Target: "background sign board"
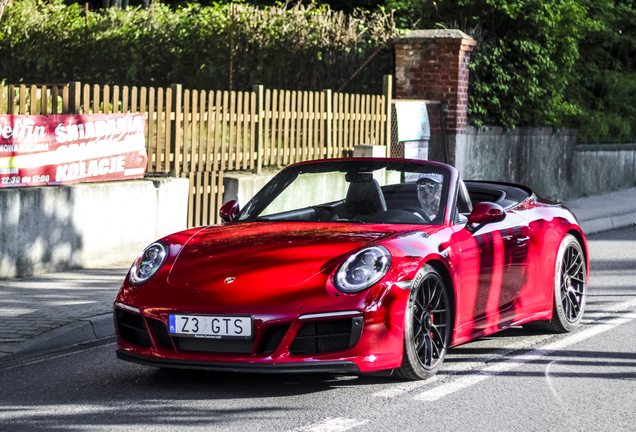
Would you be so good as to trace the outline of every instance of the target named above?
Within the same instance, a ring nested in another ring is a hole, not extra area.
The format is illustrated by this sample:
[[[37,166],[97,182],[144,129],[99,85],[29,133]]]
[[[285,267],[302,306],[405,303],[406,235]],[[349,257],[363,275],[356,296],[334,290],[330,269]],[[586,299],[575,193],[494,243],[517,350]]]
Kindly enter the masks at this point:
[[[147,156],[145,146],[145,113],[127,114],[59,115],[46,116],[0,115],[0,187],[15,187],[68,184],[82,182],[108,181],[140,178],[144,176],[147,164]]]
[[[396,100],[395,105],[397,119],[398,141],[402,142],[407,141],[418,141],[430,139],[430,124],[425,101]]]

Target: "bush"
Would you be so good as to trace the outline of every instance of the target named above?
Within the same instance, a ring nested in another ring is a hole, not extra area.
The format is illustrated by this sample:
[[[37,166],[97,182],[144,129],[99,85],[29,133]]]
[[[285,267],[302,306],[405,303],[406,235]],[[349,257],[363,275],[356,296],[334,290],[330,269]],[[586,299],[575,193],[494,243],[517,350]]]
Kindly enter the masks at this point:
[[[580,143],[633,142],[636,137],[636,6],[629,0],[384,0],[384,5],[373,12],[356,11],[352,14],[337,12],[324,5],[256,7],[244,4],[188,5],[174,9],[156,2],[150,8],[108,9],[85,14],[78,5],[66,6],[63,0],[14,0],[5,10],[0,29],[0,77],[11,83],[46,83],[76,81],[101,84],[164,86],[179,82],[187,88],[228,89],[231,57],[233,66],[233,90],[248,90],[258,83],[271,88],[305,90],[338,89],[378,49],[378,53],[345,90],[353,93],[382,93],[382,76],[394,72],[390,40],[397,32],[392,14],[402,28],[460,28],[478,41],[471,58],[468,113],[471,125],[509,127],[541,125],[578,127]],[[331,0],[330,4],[345,9],[357,4],[371,4],[370,0]]]
[[[580,44],[580,58],[574,69],[575,76],[566,92],[566,96],[582,108],[580,114],[571,117],[567,120],[570,125],[579,129],[579,143],[615,143],[636,142],[636,4],[630,1],[596,0],[581,0],[588,10],[588,15],[593,24]]]
[[[379,53],[345,90],[366,93],[382,93],[382,74],[392,73],[391,50],[388,42],[396,31],[391,16],[380,11],[373,13],[356,12],[353,16],[333,11],[326,6],[275,6],[262,9],[245,4],[218,4],[208,7],[192,4],[172,10],[166,5],[154,2],[149,9],[130,8],[126,11],[112,8],[85,14],[77,4],[66,6],[63,1],[17,0],[6,9],[0,34],[0,75],[9,82],[46,83],[76,81],[101,84],[164,86],[179,82],[187,88],[224,89],[229,88],[230,42],[232,38],[233,90],[249,90],[257,83],[271,88],[305,90],[338,89],[378,47]]]
[[[478,43],[471,56],[468,113],[470,124],[480,127],[487,125],[508,127],[546,125],[579,128],[579,143],[635,142],[636,136],[636,4],[630,0],[441,0],[434,2],[423,0],[387,0],[387,7],[395,9],[396,22],[400,25],[419,28],[447,27],[461,29],[475,38]]]
[[[566,116],[578,113],[578,107],[562,97],[571,77],[571,70],[578,57],[578,42],[583,37],[587,23],[584,9],[574,0],[441,0],[435,3],[428,2],[415,12],[405,15],[409,5],[421,4],[423,0],[389,0],[406,7],[398,18],[404,20],[410,17],[411,21],[420,28],[444,27],[461,29],[476,39],[477,44],[471,56],[468,113],[470,123],[475,126],[503,126],[509,128],[528,125],[563,125]]]

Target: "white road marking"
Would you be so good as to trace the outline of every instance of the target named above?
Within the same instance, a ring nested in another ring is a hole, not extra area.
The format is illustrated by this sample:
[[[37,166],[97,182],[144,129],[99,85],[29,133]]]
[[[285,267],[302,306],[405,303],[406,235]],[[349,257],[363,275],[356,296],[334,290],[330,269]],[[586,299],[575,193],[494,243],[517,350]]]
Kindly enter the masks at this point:
[[[374,393],[371,395],[375,397],[392,398],[398,396],[404,393],[409,392],[423,386],[428,385],[438,380],[438,375],[423,381],[415,381],[393,386],[389,388]]]
[[[563,410],[566,415],[568,412],[568,408],[561,397],[558,394],[552,382],[549,372],[550,367],[554,364],[558,362],[557,360],[551,362],[547,365],[544,373],[548,387],[559,404]]]
[[[59,415],[60,413],[69,411],[69,408],[79,410],[83,415],[92,414],[102,414],[106,412],[116,412],[122,408],[122,406],[107,406],[96,404],[51,405],[45,406],[43,404],[34,406],[18,405],[3,405],[1,408],[0,419],[5,420],[17,420],[25,418],[32,418],[39,417],[43,418],[51,416]]]
[[[532,361],[540,360],[556,351],[561,350],[633,320],[636,319],[636,312],[630,312],[604,322],[605,323],[591,324],[589,328],[585,328],[567,337],[548,344],[541,348],[534,350],[527,354],[515,356],[506,361],[498,362],[475,373],[458,379],[454,381],[424,392],[414,397],[415,400],[430,401],[434,401],[479,383],[493,376],[516,369]],[[614,310],[616,312],[636,307],[636,300],[632,300],[618,305]]]
[[[509,354],[521,349],[543,342],[545,340],[554,338],[555,334],[543,334],[537,335],[526,336],[496,350],[496,355],[475,361],[465,361],[449,363],[443,365],[443,372],[452,374],[469,371],[481,367],[486,363],[490,362],[496,359],[503,358]],[[374,397],[391,398],[399,396],[432,383],[436,381],[440,376],[439,375],[424,381],[409,382],[399,385],[395,385],[390,388],[385,389],[372,394]],[[636,300],[618,304],[618,307],[614,304],[607,306],[601,310],[597,311],[601,315],[592,317],[584,318],[582,322],[584,324],[592,323],[612,314],[618,310],[628,309],[633,306],[636,307]]]
[[[338,417],[340,418],[328,418],[318,423],[294,429],[292,432],[343,432],[367,423],[369,420],[360,421],[355,419],[348,419]]]

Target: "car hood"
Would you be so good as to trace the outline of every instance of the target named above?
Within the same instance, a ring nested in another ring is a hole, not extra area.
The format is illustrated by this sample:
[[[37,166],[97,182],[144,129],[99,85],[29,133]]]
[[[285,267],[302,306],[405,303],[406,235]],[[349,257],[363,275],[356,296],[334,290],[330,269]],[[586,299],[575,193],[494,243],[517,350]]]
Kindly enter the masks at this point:
[[[300,285],[320,273],[329,274],[340,261],[339,257],[367,244],[392,235],[393,231],[374,231],[362,225],[289,223],[275,223],[260,222],[252,223],[231,224],[203,229],[193,236],[182,249],[169,274],[168,283],[174,286],[207,291],[253,293],[277,290],[287,290]]]

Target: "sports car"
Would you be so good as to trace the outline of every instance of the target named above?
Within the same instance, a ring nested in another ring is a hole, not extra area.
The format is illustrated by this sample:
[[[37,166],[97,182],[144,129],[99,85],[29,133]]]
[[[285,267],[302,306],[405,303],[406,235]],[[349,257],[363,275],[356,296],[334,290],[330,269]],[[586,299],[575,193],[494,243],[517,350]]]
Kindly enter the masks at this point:
[[[450,347],[518,325],[549,332],[570,332],[578,326],[585,310],[589,263],[586,239],[573,214],[563,206],[543,201],[527,187],[489,181],[463,181],[455,167],[435,162],[400,159],[350,158],[297,163],[282,170],[242,208],[232,200],[219,209],[224,224],[186,230],[165,237],[148,246],[134,262],[115,300],[114,313],[117,335],[117,355],[120,359],[157,367],[227,371],[278,372],[380,373],[408,380],[426,379],[437,373]]]

